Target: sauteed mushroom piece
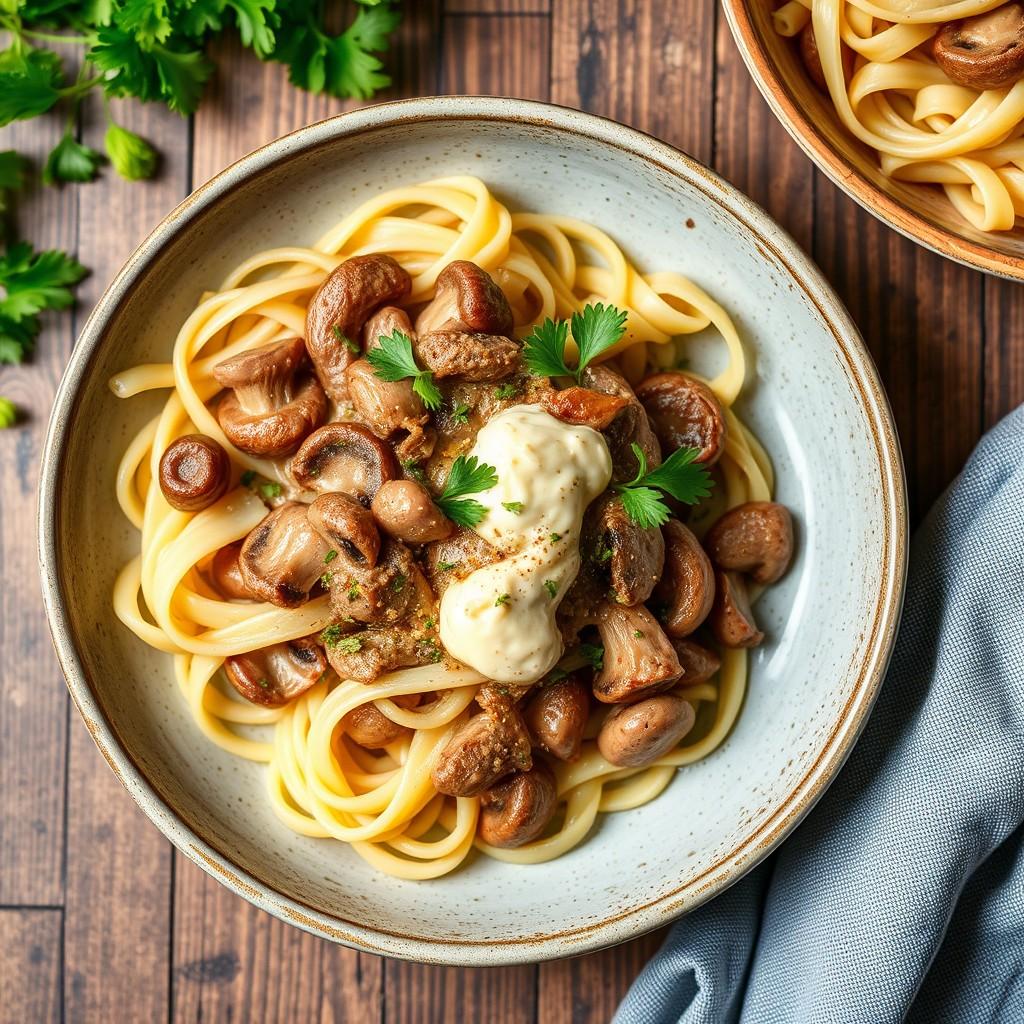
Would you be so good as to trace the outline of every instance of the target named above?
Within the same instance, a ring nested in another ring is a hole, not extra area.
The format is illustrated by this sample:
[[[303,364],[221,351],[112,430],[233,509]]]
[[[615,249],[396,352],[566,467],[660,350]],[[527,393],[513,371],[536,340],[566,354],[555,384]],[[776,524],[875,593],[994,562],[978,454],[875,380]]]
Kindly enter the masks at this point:
[[[243,583],[256,597],[282,607],[297,607],[306,602],[325,568],[325,558],[330,547],[308,521],[306,505],[289,501],[272,511],[244,540],[239,557],[239,564]]]
[[[177,438],[164,451],[159,464],[159,485],[168,504],[179,511],[194,512],[200,511],[215,503],[227,490],[231,469],[230,459],[222,447],[213,439],[201,434],[193,434]]]
[[[486,271],[469,261],[459,260],[451,263],[438,275],[434,298],[417,317],[415,328],[419,335],[438,331],[510,336],[513,328],[512,313],[504,294]]]
[[[230,599],[240,599],[253,600],[256,596],[246,587],[242,577],[239,561],[239,557],[243,544],[242,540],[220,548],[213,557],[210,567],[210,576],[215,587],[222,595]]]
[[[502,556],[501,551],[469,528],[459,527],[447,538],[428,544],[426,549],[425,570],[435,593],[440,600],[451,581],[463,579],[477,569],[498,561]]]
[[[345,493],[329,493],[320,495],[309,507],[307,513],[310,525],[336,550],[344,554],[347,560],[372,568],[376,565],[381,544],[381,539],[372,513],[355,498]]]
[[[661,448],[650,423],[647,413],[627,381],[620,374],[604,364],[588,366],[584,371],[583,382],[587,387],[600,393],[625,400],[626,404],[603,431],[612,458],[613,468],[612,482],[617,483],[632,480],[637,474],[639,466],[631,447],[635,442],[643,452],[649,468],[655,468],[661,464]]]
[[[757,627],[750,605],[745,581],[742,576],[734,572],[717,571],[715,601],[708,621],[716,640],[725,647],[736,648],[749,648],[758,646],[764,640],[764,635]]]
[[[392,721],[379,711],[373,702],[359,706],[342,717],[339,724],[343,731],[358,745],[367,749],[381,749],[402,736],[409,734],[411,730]],[[403,708],[414,708],[420,703],[420,695],[416,693],[392,698],[395,704]]]
[[[598,610],[596,623],[604,649],[603,667],[593,680],[593,693],[603,703],[627,703],[670,686],[681,677],[683,670],[675,651],[659,624],[644,606],[627,607],[607,602]]]
[[[312,638],[303,638],[269,646],[243,655],[229,656],[224,663],[225,673],[229,681],[242,696],[253,703],[271,707],[279,707],[303,693],[317,682],[326,670],[327,666],[322,650]]]
[[[306,346],[324,390],[336,402],[345,402],[348,397],[345,369],[359,354],[358,340],[366,319],[381,306],[399,300],[408,294],[411,284],[409,276],[392,257],[381,254],[354,257],[341,263],[323,282],[311,300],[306,315]]]
[[[416,565],[409,550],[400,542],[384,537],[382,541],[379,555],[373,567],[344,554],[327,566],[332,609],[340,619],[371,624],[393,625],[403,619],[413,604],[431,605],[434,599],[429,585]],[[423,618],[431,617],[428,610]]]
[[[693,532],[678,520],[671,519],[662,528],[666,544],[665,570],[654,592],[657,599],[665,605],[666,610],[662,621],[666,632],[673,637],[684,637],[695,631],[705,620],[712,606],[715,589],[714,573],[710,560]]]
[[[383,484],[374,498],[371,506],[373,514],[381,528],[396,539],[416,544],[440,540],[450,536],[454,529],[454,524],[446,518],[434,502],[428,491],[417,482],[409,480],[393,480]]]
[[[1013,2],[973,17],[947,23],[933,39],[933,54],[936,62],[954,83],[979,90],[1003,88],[1024,77],[1024,4]]]
[[[605,720],[597,737],[597,746],[603,757],[611,763],[623,767],[646,767],[673,749],[694,726],[695,712],[691,703],[677,696],[665,694],[652,697],[635,704],[614,708]]]
[[[308,437],[291,461],[291,471],[301,487],[320,492],[344,492],[368,504],[385,481],[395,479],[399,474],[399,469],[392,449],[366,427],[358,423],[338,422],[323,426]]]
[[[821,91],[827,94],[829,90],[820,58],[812,23],[808,22],[799,37],[799,46],[801,58],[806,70],[814,83]],[[854,66],[854,51],[844,43],[841,43],[841,56],[845,82],[849,81],[853,74]]]
[[[749,502],[734,508],[723,514],[711,528],[705,539],[705,546],[711,558],[720,568],[749,574],[755,582],[767,585],[775,582],[782,577],[788,568],[793,554],[793,531],[791,515],[786,507],[774,502]]]
[[[249,454],[271,458],[287,456],[296,451],[303,439],[322,423],[326,414],[326,402],[323,390],[314,376],[304,372],[306,351],[302,339],[295,338],[249,350],[215,365],[212,375],[220,385],[228,390],[217,406],[216,415],[222,430],[236,448]]]
[[[683,676],[679,683],[685,686],[695,685],[709,681],[719,670],[721,666],[721,660],[718,654],[694,642],[685,639],[671,641],[684,671]]]
[[[632,606],[647,601],[661,576],[665,560],[665,542],[660,529],[640,527],[629,518],[619,496],[607,492],[590,506],[586,514],[582,534],[582,548],[598,570],[609,574],[612,599],[620,604]]]
[[[502,848],[517,848],[539,837],[553,816],[557,806],[557,791],[554,776],[547,765],[537,761],[531,770],[517,773],[480,793],[480,814],[477,831],[483,841],[492,846]]]
[[[552,390],[544,394],[541,402],[550,414],[565,423],[589,426],[597,430],[605,430],[620,412],[629,404],[629,400],[621,396],[605,394],[588,388],[573,386],[562,390]]]
[[[678,371],[670,371],[649,376],[637,388],[637,396],[649,415],[663,450],[672,451],[682,448],[693,448],[701,452],[695,461],[710,465],[717,461],[724,450],[727,430],[723,409],[718,399],[708,386],[694,377]]]
[[[562,761],[572,761],[578,758],[591,705],[589,688],[579,677],[572,676],[543,687],[528,703],[524,712],[524,718],[534,746],[541,748]]]
[[[469,381],[482,382],[499,380],[514,372],[519,366],[521,349],[518,343],[504,336],[478,333],[474,334],[452,331],[436,331],[421,335],[416,347],[417,354],[437,380],[454,377]]]
[[[432,772],[432,779],[437,791],[454,796],[473,796],[488,788],[500,779],[514,771],[529,771],[532,766],[529,736],[518,712],[513,705],[509,704],[501,709],[491,708],[472,717],[460,728],[438,757]]]

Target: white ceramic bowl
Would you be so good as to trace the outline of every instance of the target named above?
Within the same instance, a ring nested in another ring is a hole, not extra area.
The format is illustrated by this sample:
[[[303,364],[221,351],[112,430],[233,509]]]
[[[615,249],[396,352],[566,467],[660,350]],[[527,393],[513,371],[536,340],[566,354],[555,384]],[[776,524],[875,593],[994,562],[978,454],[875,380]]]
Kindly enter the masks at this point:
[[[531,961],[586,952],[658,927],[715,895],[759,861],[795,826],[835,775],[865,722],[886,664],[899,614],[905,570],[905,493],[901,460],[890,412],[864,343],[826,282],[786,234],[752,203],[695,161],[642,134],[596,117],[539,104],[501,99],[441,98],[389,104],[353,112],[290,134],[230,167],[176,208],[132,256],[90,316],[58,393],[45,449],[40,498],[40,556],[45,599],[54,640],[73,697],[105,758],[146,813],[177,847],[234,891],[288,922],[363,950],[432,962],[484,965]],[[772,640],[754,655],[750,694],[736,730],[712,757],[681,772],[661,798],[638,810],[604,817],[586,842],[559,861],[526,869],[478,857],[448,878],[416,884],[378,875],[341,843],[301,838],[277,823],[264,796],[264,769],[224,754],[199,735],[176,690],[168,657],[148,649],[113,618],[110,593],[116,571],[137,549],[138,538],[114,505],[114,478],[119,452],[163,398],[117,401],[105,386],[112,372],[139,362],[167,360],[176,331],[204,288],[216,287],[227,269],[258,248],[311,241],[355,203],[388,187],[461,171],[481,176],[513,207],[557,211],[592,220],[613,234],[642,267],[680,269],[719,299],[733,316],[748,346],[752,368],[741,410],[766,444],[778,470],[778,495],[797,515],[799,552],[793,570],[762,602],[759,615]]]

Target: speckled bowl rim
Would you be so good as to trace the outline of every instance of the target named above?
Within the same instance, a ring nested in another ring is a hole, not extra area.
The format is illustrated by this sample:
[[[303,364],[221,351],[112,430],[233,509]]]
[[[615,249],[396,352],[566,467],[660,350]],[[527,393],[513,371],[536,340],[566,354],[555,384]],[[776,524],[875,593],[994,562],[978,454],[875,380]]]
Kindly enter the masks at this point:
[[[940,227],[876,185],[856,169],[825,137],[817,125],[776,72],[774,63],[748,13],[750,3],[764,0],[721,0],[727,21],[742,58],[757,87],[784,128],[824,174],[858,204],[882,222],[923,247],[965,266],[1008,280],[1024,281],[1024,257],[1016,257],[977,243],[954,231]]]
[[[517,964],[577,955],[624,941],[666,924],[722,891],[762,860],[799,823],[838,772],[864,726],[887,666],[901,611],[906,569],[907,505],[903,465],[891,411],[867,348],[832,289],[796,244],[762,209],[692,158],[643,133],[599,117],[538,102],[479,97],[437,97],[388,103],[349,112],[295,131],[246,156],[203,185],[168,215],[130,257],[88,317],[58,390],[43,451],[39,499],[39,558],[44,604],[56,652],[74,702],[107,763],[145,813],[179,850],[234,892],[281,919],[316,934],[363,951],[431,963],[472,966]],[[59,491],[72,414],[83,388],[107,386],[89,378],[108,324],[128,294],[148,272],[160,250],[237,185],[298,154],[339,137],[354,136],[391,126],[452,119],[536,126],[587,139],[643,160],[699,190],[754,237],[765,256],[783,266],[827,327],[869,422],[881,479],[884,555],[876,614],[866,634],[860,676],[816,762],[760,828],[709,869],[656,899],[581,928],[490,942],[395,933],[356,924],[285,895],[234,862],[230,850],[220,849],[189,824],[133,759],[107,718],[80,657],[61,583]]]

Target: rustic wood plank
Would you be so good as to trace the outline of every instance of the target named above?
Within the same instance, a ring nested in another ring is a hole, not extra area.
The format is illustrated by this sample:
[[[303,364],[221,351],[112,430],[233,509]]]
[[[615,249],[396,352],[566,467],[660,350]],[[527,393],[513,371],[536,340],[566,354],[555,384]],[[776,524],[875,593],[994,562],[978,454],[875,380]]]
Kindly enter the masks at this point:
[[[892,231],[819,176],[817,188],[815,257],[849,309],[876,359],[893,407],[907,470],[912,523],[916,523],[962,466],[980,434],[983,421],[981,373],[983,345],[982,276],[927,251]]]
[[[65,943],[65,997],[68,1020],[120,1020],[129,1005],[133,1021],[165,1020],[167,1015],[172,850],[120,786],[75,715],[70,741],[67,881]],[[136,244],[188,193],[188,122],[154,104],[115,104],[114,118],[151,141],[162,154],[158,179],[144,184],[121,181],[109,167],[100,181],[82,188],[79,194],[79,233],[84,242],[83,258],[94,270],[83,291],[84,305],[95,301]],[[105,125],[98,105],[90,109],[84,136],[89,145],[100,148]]]
[[[453,14],[462,13],[477,14],[481,13],[506,14],[547,14],[551,12],[552,6],[552,0],[446,0],[444,7],[445,13]]]
[[[610,1019],[635,978],[664,940],[666,930],[659,930],[634,941],[571,961],[541,965],[538,998],[538,1022],[545,1024],[601,1024]]]
[[[447,93],[496,95],[545,100],[550,97],[550,20],[546,17],[513,15],[499,16],[466,15],[445,18],[443,42],[443,91]]]
[[[43,615],[35,547],[36,498],[41,450],[54,393],[72,344],[74,329],[70,314],[45,313],[35,356],[20,366],[0,366],[0,391],[22,410],[19,428],[0,432],[0,477],[4,482],[0,536],[0,668],[0,814],[3,868],[0,874],[0,904],[59,904],[63,897],[64,790],[68,699]],[[18,197],[15,219],[19,234],[38,249],[59,248],[74,252],[77,247],[77,192],[72,188],[43,188],[38,177],[47,154],[63,133],[63,113],[28,123],[17,123],[0,130],[0,149],[15,148],[32,161],[33,185]]]
[[[987,430],[1024,400],[1024,286],[990,277],[985,279],[984,288],[985,331],[984,398],[984,425]]]
[[[58,909],[0,910],[0,947],[3,959],[0,974],[0,1024],[45,1024],[59,1021],[62,1015],[61,994],[61,968],[62,912]]]
[[[386,965],[385,1015],[384,1024],[433,1024],[437,1021],[486,1022],[490,1024],[519,1024],[536,1019],[536,968],[532,965],[510,968],[445,968],[411,963],[388,961]],[[547,1017],[542,1015],[539,1019],[547,1023]]]
[[[713,36],[716,5],[709,3],[690,3],[684,13],[672,0],[592,0],[588,3],[557,3],[553,9],[552,101],[605,115],[654,134],[706,162],[711,158],[712,130]]]
[[[185,858],[177,857],[174,941],[173,1021],[319,1021],[341,1024],[378,1024],[381,1016],[382,959],[357,953],[312,936],[245,903]]]

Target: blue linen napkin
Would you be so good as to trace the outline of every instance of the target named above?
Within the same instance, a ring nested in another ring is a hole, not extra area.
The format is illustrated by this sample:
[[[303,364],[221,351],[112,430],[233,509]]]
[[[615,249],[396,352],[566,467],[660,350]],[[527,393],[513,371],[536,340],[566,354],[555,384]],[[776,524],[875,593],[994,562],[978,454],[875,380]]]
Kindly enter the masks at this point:
[[[984,437],[961,475],[935,506],[913,540],[904,616],[891,665],[875,710],[849,761],[817,807],[775,856],[713,901],[681,920],[635,982],[615,1017],[616,1024],[783,1024],[1024,1022],[1024,512],[1024,406]]]

